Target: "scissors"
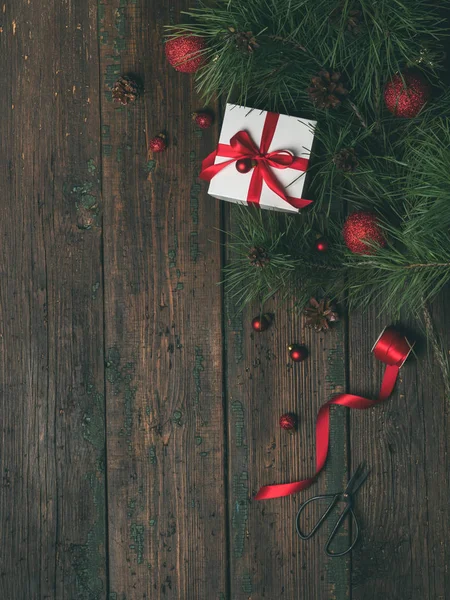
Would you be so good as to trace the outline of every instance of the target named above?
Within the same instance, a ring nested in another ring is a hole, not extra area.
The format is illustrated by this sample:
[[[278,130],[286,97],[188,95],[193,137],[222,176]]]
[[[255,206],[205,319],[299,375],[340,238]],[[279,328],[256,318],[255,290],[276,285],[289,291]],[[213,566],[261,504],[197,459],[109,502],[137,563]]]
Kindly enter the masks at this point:
[[[354,504],[353,497],[355,493],[361,486],[369,475],[369,471],[365,472],[365,463],[361,463],[351,477],[344,491],[336,494],[319,495],[309,499],[300,506],[296,519],[296,529],[299,536],[302,540],[308,540],[316,533],[333,510],[335,506],[341,503],[346,503],[337,520],[325,545],[325,553],[331,557],[340,557],[345,555],[351,551],[357,543],[360,531],[358,521],[353,509]],[[309,504],[320,500],[328,500],[329,506],[310,532],[306,534],[300,529],[300,516]],[[339,552],[332,552],[330,548],[333,541],[344,524],[346,517],[351,514],[351,521],[353,525],[353,539],[350,545],[345,551]]]

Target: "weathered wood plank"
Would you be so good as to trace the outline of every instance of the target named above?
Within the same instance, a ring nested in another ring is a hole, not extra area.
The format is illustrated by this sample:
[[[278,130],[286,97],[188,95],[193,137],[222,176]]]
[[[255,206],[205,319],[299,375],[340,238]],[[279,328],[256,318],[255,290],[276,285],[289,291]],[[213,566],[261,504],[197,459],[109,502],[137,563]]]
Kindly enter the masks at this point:
[[[99,600],[106,597],[105,545],[103,300],[101,262],[101,231],[96,216],[100,202],[99,173],[99,119],[96,3],[92,0],[77,2],[6,0],[0,7],[0,66],[3,89],[0,99],[0,135],[3,151],[0,167],[2,217],[0,221],[2,282],[0,294],[1,352],[1,469],[0,506],[1,556],[0,597],[10,600],[45,598]]]
[[[353,556],[353,599],[358,600],[377,600],[382,597],[405,600],[449,598],[450,592],[450,580],[447,563],[449,549],[448,534],[450,518],[448,437],[449,433],[448,400],[444,396],[441,376],[431,354],[428,361],[424,337],[416,347],[417,357],[411,356],[402,370],[396,390],[390,400],[368,411],[355,411],[351,416],[351,445],[354,464],[365,458],[373,470],[357,501],[357,510],[364,524],[361,544]],[[377,318],[375,309],[369,316],[352,315],[350,346],[351,390],[374,395],[380,386],[383,369],[370,353],[371,346],[387,322],[386,318]],[[435,323],[448,347],[450,340],[450,323],[448,313],[449,292],[434,304]]]
[[[163,26],[189,4],[111,0],[101,7],[102,64],[103,186],[105,195],[104,238],[108,400],[107,407],[109,519],[111,598],[131,600],[146,598],[217,600],[227,597],[224,468],[224,433],[222,385],[221,292],[215,284],[220,278],[219,205],[202,192],[197,176],[201,157],[211,150],[218,129],[202,134],[193,129],[190,113],[197,108],[191,77],[175,73],[164,61]],[[135,72],[142,78],[145,92],[133,107],[122,109],[111,103],[108,88],[121,72]],[[169,145],[167,151],[146,161],[146,138],[165,130]]]
[[[302,543],[295,531],[295,518],[300,503],[313,494],[339,490],[347,477],[346,442],[347,432],[345,411],[334,413],[332,421],[332,436],[333,454],[317,485],[308,491],[288,498],[257,502],[252,500],[260,485],[293,481],[310,475],[314,470],[315,419],[320,405],[333,393],[343,391],[345,384],[345,330],[342,322],[336,329],[325,334],[318,334],[303,327],[301,318],[294,316],[287,305],[277,309],[276,302],[265,309],[275,312],[275,322],[269,330],[261,334],[252,332],[251,319],[259,313],[257,308],[238,314],[231,299],[227,298],[226,306],[227,364],[226,376],[228,403],[231,575],[231,596],[233,600],[255,598],[276,599],[347,598],[349,594],[349,561],[345,559],[328,560],[323,551],[327,533],[326,528],[312,540]],[[295,412],[299,417],[299,430],[293,437],[281,430],[278,421],[283,412]],[[311,354],[305,363],[293,364],[288,355],[288,347],[291,342],[305,343]],[[310,513],[312,519],[319,517],[319,512]]]

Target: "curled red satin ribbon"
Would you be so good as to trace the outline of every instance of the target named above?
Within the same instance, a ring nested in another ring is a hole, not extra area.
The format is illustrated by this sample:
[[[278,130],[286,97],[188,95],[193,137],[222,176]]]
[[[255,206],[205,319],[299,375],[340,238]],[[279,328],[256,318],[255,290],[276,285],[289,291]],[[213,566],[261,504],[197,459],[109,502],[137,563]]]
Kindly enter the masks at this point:
[[[307,159],[294,156],[291,152],[284,150],[268,152],[278,122],[279,114],[267,112],[261,138],[259,149],[246,131],[239,131],[231,139],[229,144],[219,144],[216,150],[206,157],[202,163],[202,167],[199,177],[204,180],[209,181],[224,168],[240,159],[246,158],[255,161],[247,197],[247,203],[259,204],[262,190],[263,180],[270,189],[290,205],[296,208],[302,208],[308,205],[313,201],[287,196],[283,187],[272,172],[272,168],[279,169],[289,168],[301,171],[306,171],[309,163]],[[222,163],[214,164],[217,155],[231,159]]]
[[[394,327],[390,326],[383,331],[373,348],[374,356],[386,365],[386,369],[377,401],[351,394],[340,394],[332,398],[321,407],[318,414],[316,424],[316,472],[314,476],[297,482],[265,486],[260,489],[255,498],[257,500],[264,500],[287,496],[306,489],[312,485],[325,465],[329,447],[329,436],[330,406],[335,405],[340,405],[348,408],[364,410],[373,406],[387,399],[391,394],[394,388],[400,368],[406,360],[412,348],[405,336]]]

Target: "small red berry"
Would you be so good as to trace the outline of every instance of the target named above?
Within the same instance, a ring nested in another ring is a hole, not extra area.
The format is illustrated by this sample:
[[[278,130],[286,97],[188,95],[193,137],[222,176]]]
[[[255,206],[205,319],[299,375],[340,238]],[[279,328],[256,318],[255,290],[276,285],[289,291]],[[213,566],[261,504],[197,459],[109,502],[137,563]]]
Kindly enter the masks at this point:
[[[291,432],[296,429],[297,423],[297,416],[291,413],[284,413],[280,418],[280,427],[285,430]]]
[[[305,360],[307,358],[308,354],[307,347],[296,344],[293,344],[289,346],[289,354],[291,359],[295,362],[301,362]]]
[[[213,118],[212,114],[207,112],[201,112],[197,113],[193,113],[193,119],[197,126],[202,129],[206,129],[210,127],[212,124],[214,119]]]
[[[315,245],[315,249],[319,252],[325,252],[327,251],[329,247],[329,243],[325,238],[321,237],[316,240]]]
[[[166,137],[164,134],[161,133],[156,136],[150,140],[149,145],[149,151],[156,152],[161,152],[165,150],[167,148]]]
[[[272,323],[272,315],[268,313],[263,314],[263,315],[253,318],[252,323],[252,327],[254,331],[259,332],[264,332],[269,328]]]

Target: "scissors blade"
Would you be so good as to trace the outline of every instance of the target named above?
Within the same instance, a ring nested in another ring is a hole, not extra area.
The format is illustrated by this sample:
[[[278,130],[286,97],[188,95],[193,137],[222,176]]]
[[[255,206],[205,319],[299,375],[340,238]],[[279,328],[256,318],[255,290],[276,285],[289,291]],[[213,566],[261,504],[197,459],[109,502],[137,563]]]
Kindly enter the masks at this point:
[[[365,472],[364,473],[366,464],[364,460],[364,462],[360,463],[348,482],[348,483],[345,489],[345,494],[352,494],[356,492],[366,480],[369,474],[369,471]]]

